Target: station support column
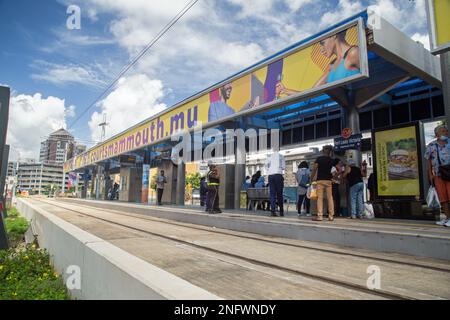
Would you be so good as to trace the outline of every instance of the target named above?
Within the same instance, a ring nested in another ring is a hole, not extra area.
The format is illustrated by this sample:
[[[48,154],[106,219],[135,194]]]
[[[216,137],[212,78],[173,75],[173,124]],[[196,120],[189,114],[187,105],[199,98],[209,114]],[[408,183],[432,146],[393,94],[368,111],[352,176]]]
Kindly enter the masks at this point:
[[[178,164],[177,169],[176,192],[176,204],[179,205],[185,205],[185,187],[186,189],[185,178],[186,165],[183,160]]]
[[[89,178],[88,180],[89,174],[89,169],[85,169],[84,171],[83,178],[83,188],[81,193],[81,197],[82,199],[86,199],[87,195],[87,190],[89,183]]]
[[[345,126],[351,128],[354,134],[360,134],[359,111],[354,102],[354,96],[351,91],[348,96],[349,103],[345,110]],[[354,160],[359,167],[362,161],[362,154],[360,150],[347,150],[347,158],[350,158]]]
[[[245,166],[246,168],[245,162],[246,158],[245,149],[245,144],[242,148],[242,146],[237,145],[235,151],[236,149],[235,155],[234,188],[234,209],[236,210],[240,209],[241,195],[241,189],[243,184],[245,180]]]
[[[108,197],[108,192],[111,188],[112,190],[112,182],[110,177],[109,168],[109,163],[106,163],[104,169],[103,178],[104,176],[104,180],[103,187],[104,185],[103,195],[103,199],[105,200],[109,200]]]
[[[441,62],[442,84],[442,88],[444,99],[444,104],[446,117],[448,127],[450,124],[450,51],[449,51],[440,55]]]
[[[90,198],[93,199],[95,195],[96,178],[97,176],[97,166],[94,166],[92,170],[91,187]]]
[[[95,192],[95,198],[96,200],[100,200],[100,178],[102,174],[102,167],[99,165],[97,165],[96,175]]]

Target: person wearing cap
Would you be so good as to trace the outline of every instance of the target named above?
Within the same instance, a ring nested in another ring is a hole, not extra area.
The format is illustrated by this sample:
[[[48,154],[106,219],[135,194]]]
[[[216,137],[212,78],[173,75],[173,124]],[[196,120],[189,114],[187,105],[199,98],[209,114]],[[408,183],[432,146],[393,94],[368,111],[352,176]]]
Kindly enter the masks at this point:
[[[349,159],[348,164],[343,175],[343,177],[347,179],[350,191],[350,200],[351,216],[348,218],[355,219],[362,219],[363,209],[363,199],[364,183],[362,179],[363,175],[360,167],[358,167],[353,159]]]
[[[266,165],[266,171],[268,175],[269,188],[270,200],[270,208],[272,216],[276,217],[276,205],[278,205],[280,211],[280,217],[284,216],[283,196],[284,180],[283,173],[285,169],[285,161],[284,156],[279,153],[279,151],[275,151],[267,158]]]
[[[434,131],[436,139],[427,146],[424,157],[427,161],[428,175],[430,182],[436,189],[442,209],[446,217],[435,224],[442,226],[450,227],[450,182],[443,179],[439,168],[442,166],[450,165],[450,145],[448,135],[448,129],[445,125],[437,126]]]
[[[312,219],[315,221],[323,221],[323,209],[324,191],[327,195],[327,199],[329,218],[328,216],[329,221],[334,221],[334,204],[332,192],[332,179],[334,171],[336,170],[333,165],[333,160],[331,157],[333,147],[329,145],[325,145],[322,150],[322,156],[320,156],[316,159],[311,175],[311,181],[317,185],[317,217]]]
[[[207,174],[207,198],[206,211],[211,214],[223,213],[222,212],[219,207],[219,196],[220,176],[216,165],[210,161],[209,163],[208,161],[209,171]]]

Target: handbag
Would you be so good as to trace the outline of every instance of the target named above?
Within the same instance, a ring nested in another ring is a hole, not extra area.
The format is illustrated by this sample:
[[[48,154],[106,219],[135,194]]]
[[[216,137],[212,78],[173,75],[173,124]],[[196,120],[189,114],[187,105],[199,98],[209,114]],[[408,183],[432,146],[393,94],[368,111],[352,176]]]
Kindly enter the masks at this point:
[[[450,181],[450,165],[442,165],[441,159],[440,158],[440,154],[439,147],[436,143],[437,157],[438,157],[439,169],[439,173],[442,179],[446,181]]]
[[[316,183],[312,183],[308,188],[307,191],[307,198],[314,201],[318,199],[317,191],[317,187]]]

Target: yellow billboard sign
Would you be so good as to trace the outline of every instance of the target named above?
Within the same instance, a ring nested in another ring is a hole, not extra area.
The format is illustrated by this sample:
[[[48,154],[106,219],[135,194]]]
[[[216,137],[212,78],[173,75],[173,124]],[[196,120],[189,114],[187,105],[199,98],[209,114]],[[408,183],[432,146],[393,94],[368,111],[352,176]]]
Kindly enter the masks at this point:
[[[427,0],[427,7],[429,30],[431,47],[432,53],[439,54],[444,52],[450,50],[450,0]]]
[[[358,79],[368,76],[368,66],[365,34],[362,19],[358,19],[320,36],[306,43],[290,49],[281,55],[275,57],[205,91],[143,122],[66,162],[64,166],[65,172],[70,171],[138,149],[164,140],[181,131],[192,131],[200,122],[203,127],[213,126],[240,116],[268,109],[282,103],[313,94]]]
[[[375,145],[376,169],[377,193],[379,197],[396,197],[401,196],[420,197],[420,177],[418,151],[418,141],[416,125],[400,128],[375,132],[375,137],[374,141]]]

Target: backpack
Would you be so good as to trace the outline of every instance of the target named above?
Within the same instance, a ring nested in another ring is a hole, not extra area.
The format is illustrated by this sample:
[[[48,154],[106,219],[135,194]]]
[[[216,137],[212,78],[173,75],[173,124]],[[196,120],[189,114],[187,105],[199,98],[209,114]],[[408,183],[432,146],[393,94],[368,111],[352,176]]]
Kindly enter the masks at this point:
[[[310,177],[307,173],[306,171],[304,174],[302,174],[299,184],[300,188],[301,187],[307,188],[310,183]]]

